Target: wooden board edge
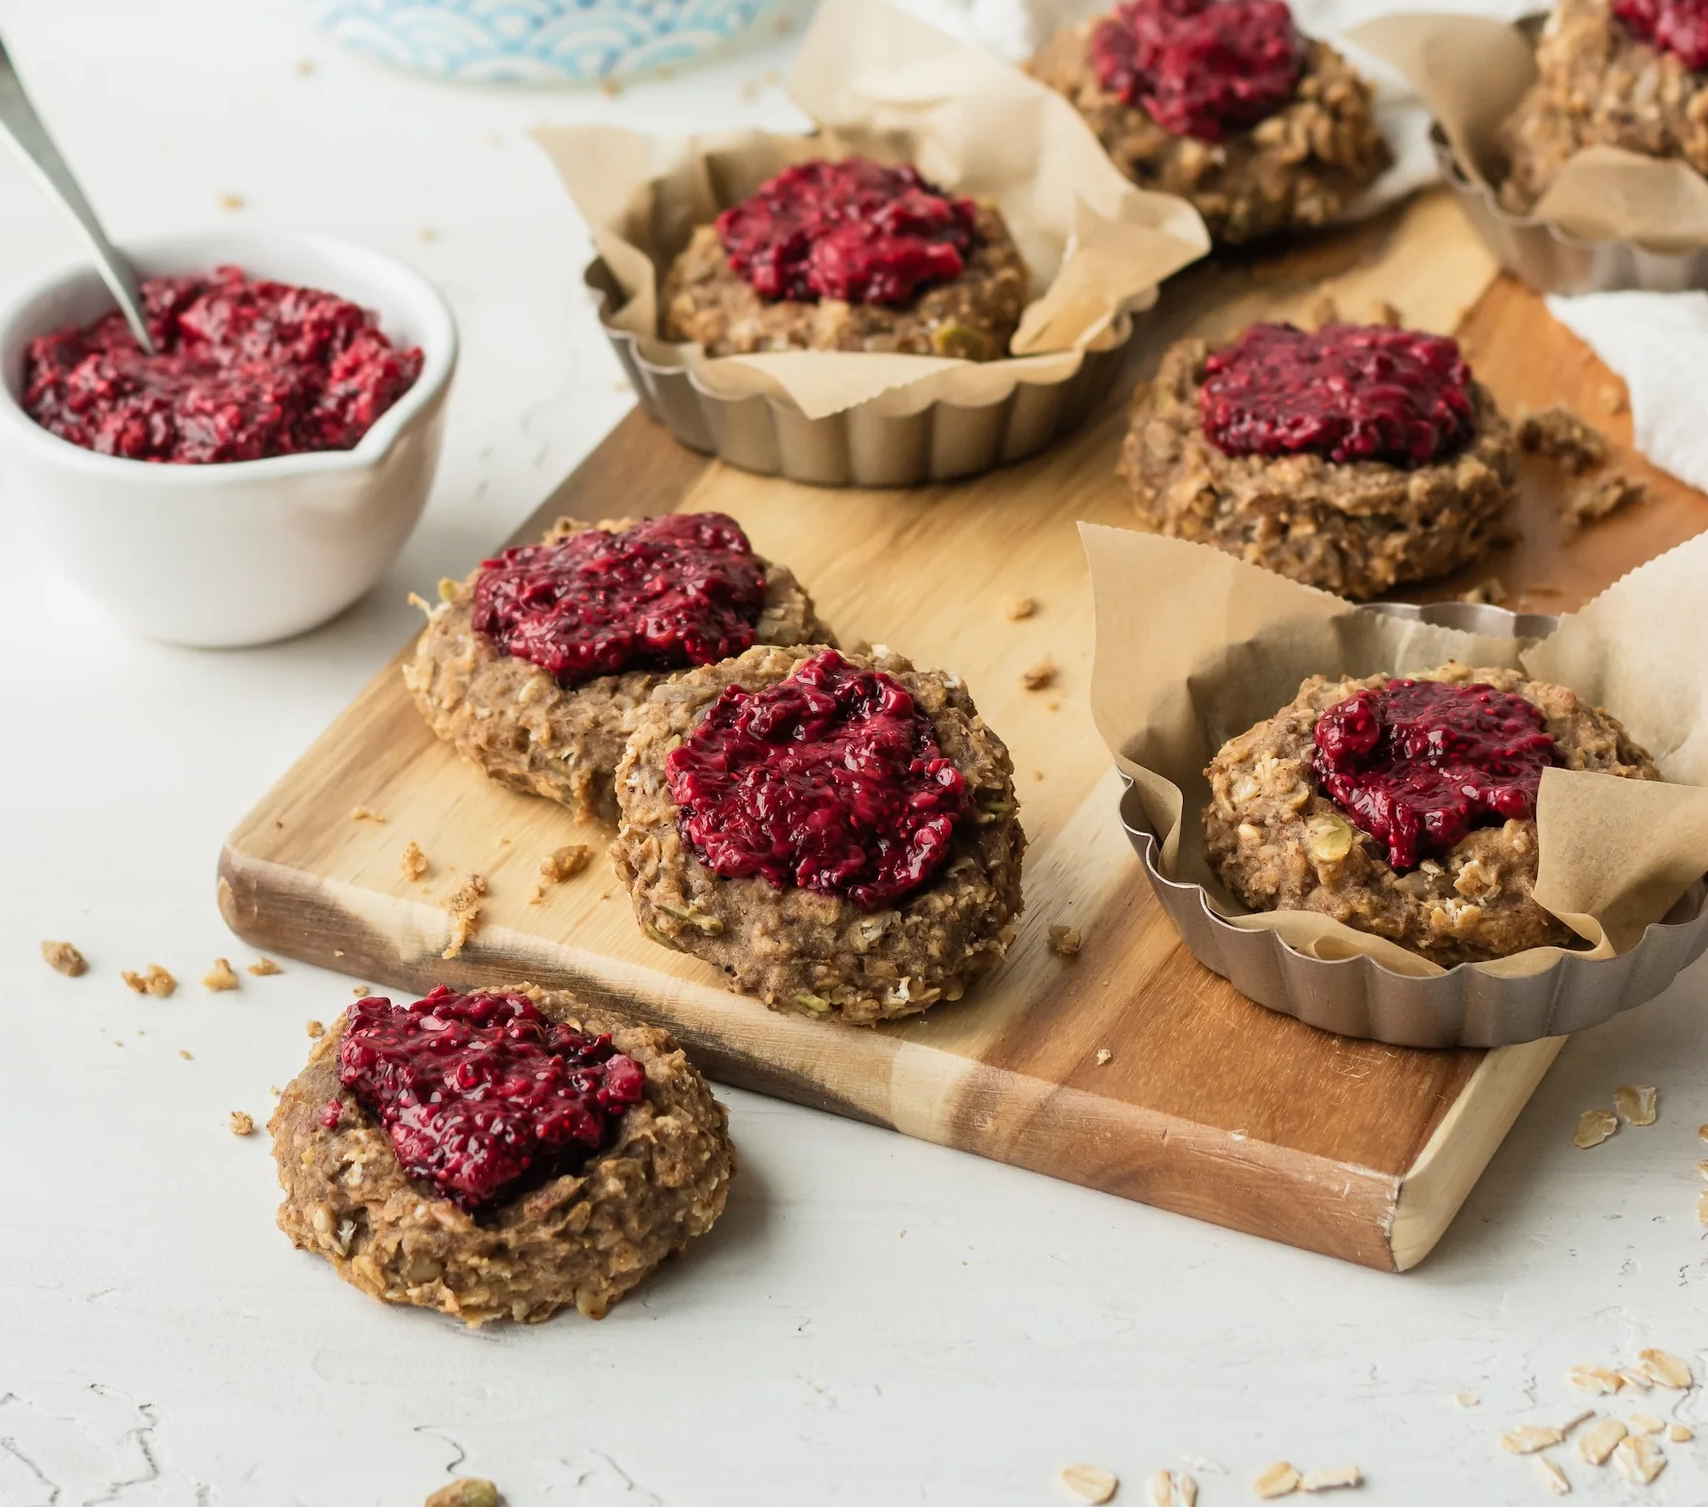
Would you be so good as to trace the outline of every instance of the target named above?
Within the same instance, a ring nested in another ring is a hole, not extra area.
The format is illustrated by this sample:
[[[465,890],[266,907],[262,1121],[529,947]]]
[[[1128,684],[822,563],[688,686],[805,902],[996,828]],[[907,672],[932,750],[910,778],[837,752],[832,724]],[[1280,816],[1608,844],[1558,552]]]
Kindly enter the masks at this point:
[[[502,977],[573,990],[593,1008],[670,1030],[714,1080],[820,1109],[1235,1230],[1379,1269],[1396,1269],[1391,1240],[1400,1181],[1388,1174],[1270,1145],[1221,1128],[1122,1104],[877,1031],[860,1036],[889,1061],[839,1070],[837,1054],[825,1052],[825,1032],[855,1029],[753,1008],[752,1033],[765,1036],[764,1051],[744,1051],[740,1027],[732,1036],[725,992],[714,985],[683,985],[666,1017],[644,995],[574,966],[573,954],[498,927],[478,933],[458,959],[442,960],[449,921],[438,905],[376,896],[333,881],[318,880],[243,851],[239,835],[222,849],[217,888],[221,913],[235,934],[265,952],[418,993],[439,982],[469,987]],[[363,918],[362,909],[381,900],[392,906],[384,926]]]
[[[1406,1271],[1421,1262],[1440,1240],[1517,1117],[1566,1042],[1562,1036],[1489,1051],[1413,1163],[1399,1180],[1389,1242],[1395,1271]]]

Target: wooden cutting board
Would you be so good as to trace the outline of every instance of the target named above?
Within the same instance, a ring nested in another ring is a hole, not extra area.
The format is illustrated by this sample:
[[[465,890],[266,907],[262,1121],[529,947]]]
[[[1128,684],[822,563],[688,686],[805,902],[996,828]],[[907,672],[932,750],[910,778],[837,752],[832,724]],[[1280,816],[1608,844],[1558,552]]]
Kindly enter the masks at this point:
[[[231,836],[221,862],[219,901],[231,928],[256,946],[408,990],[520,980],[571,988],[608,1009],[671,1028],[712,1076],[1278,1240],[1389,1270],[1410,1267],[1432,1248],[1559,1048],[1554,1041],[1495,1051],[1413,1051],[1328,1036],[1254,1006],[1190,957],[1155,902],[1116,820],[1117,784],[1085,703],[1092,648],[1092,604],[1075,522],[1132,523],[1112,470],[1124,422],[1115,404],[1102,419],[1040,459],[959,485],[895,492],[816,490],[732,470],[685,451],[633,413],[514,537],[533,538],[560,512],[583,518],[715,508],[738,517],[761,553],[792,565],[846,644],[866,638],[964,676],[987,719],[1013,750],[1027,836],[1026,913],[1007,965],[965,1000],[877,1031],[776,1014],[721,989],[712,970],[644,939],[603,855],[609,836],[549,803],[501,790],[428,735],[390,663]],[[1223,335],[1255,317],[1306,317],[1327,291],[1348,318],[1371,318],[1386,299],[1412,324],[1463,333],[1479,372],[1507,408],[1564,399],[1628,444],[1621,388],[1528,291],[1502,279],[1449,201],[1430,195],[1376,223],[1272,257],[1223,260],[1175,279],[1146,327],[1144,364],[1181,332]],[[1656,500],[1571,536],[1555,520],[1544,469],[1526,477],[1521,543],[1492,562],[1516,605],[1562,611],[1666,546],[1708,527],[1708,499],[1630,462],[1655,484]],[[440,958],[451,931],[443,901],[472,872],[488,883],[481,929],[454,962]],[[572,841],[593,845],[597,862],[532,905],[539,857]],[[1081,927],[1084,950],[1064,961],[1045,946],[1052,922]],[[420,882],[404,878],[398,855],[413,839],[433,864]],[[1060,669],[1049,689],[1023,690],[1020,673],[1048,656]],[[1020,593],[1038,600],[1036,616],[1010,622],[1001,604]],[[1433,593],[1462,592],[1477,573]]]

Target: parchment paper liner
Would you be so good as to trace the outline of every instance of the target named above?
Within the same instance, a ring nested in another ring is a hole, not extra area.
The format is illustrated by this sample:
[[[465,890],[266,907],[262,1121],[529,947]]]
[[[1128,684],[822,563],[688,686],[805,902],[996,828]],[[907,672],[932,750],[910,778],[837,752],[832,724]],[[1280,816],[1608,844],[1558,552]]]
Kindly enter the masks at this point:
[[[1201,961],[1240,981],[1205,930],[1259,938],[1245,951],[1270,955],[1254,999],[1334,1029],[1410,1045],[1495,1045],[1581,1027],[1649,997],[1708,943],[1700,881],[1708,866],[1708,634],[1699,609],[1700,583],[1708,566],[1708,535],[1689,541],[1623,578],[1540,641],[1513,635],[1538,623],[1488,608],[1361,609],[1201,545],[1082,523],[1096,599],[1097,642],[1091,704],[1101,732],[1134,787],[1126,801],[1130,830],[1157,834],[1152,867],[1159,893]],[[1289,702],[1307,674],[1399,673],[1429,668],[1451,657],[1478,666],[1514,666],[1571,688],[1617,715],[1656,759],[1669,783],[1653,784],[1554,769],[1545,772],[1539,802],[1540,869],[1534,896],[1591,944],[1581,951],[1543,948],[1447,971],[1387,941],[1308,912],[1246,912],[1223,888],[1205,862],[1200,814],[1209,794],[1202,771],[1215,748]],[[1670,972],[1647,965],[1667,912],[1696,931],[1669,944]],[[1198,940],[1164,885],[1193,894],[1205,918]],[[1320,1018],[1332,995],[1344,1005],[1331,1021]],[[1456,613],[1477,632],[1443,626]],[[1347,998],[1347,975],[1360,980],[1356,1000]]]
[[[1574,293],[1633,287],[1664,291],[1708,284],[1708,180],[1686,163],[1604,146],[1584,148],[1571,159],[1528,215],[1515,215],[1501,205],[1494,184],[1504,169],[1494,136],[1537,76],[1533,45],[1547,17],[1539,12],[1510,24],[1472,15],[1431,13],[1382,17],[1350,30],[1348,39],[1399,70],[1425,100],[1435,117],[1436,141],[1446,180],[1502,265],[1542,291]]]
[[[808,32],[789,76],[789,93],[818,128],[811,137],[752,132],[669,139],[598,127],[541,128],[534,133],[569,190],[623,299],[606,323],[633,337],[637,356],[659,368],[680,367],[710,397],[735,402],[759,395],[815,420],[861,408],[878,415],[917,414],[934,403],[981,409],[1010,399],[1017,386],[1070,381],[1091,349],[1111,349],[1129,338],[1131,313],[1151,306],[1160,280],[1208,251],[1208,236],[1196,212],[1182,200],[1137,189],[1108,161],[1093,133],[1064,99],[984,53],[873,0],[825,0]],[[1033,274],[1035,287],[1007,359],[978,363],[912,355],[794,351],[712,359],[693,346],[658,338],[658,280],[696,227],[794,160],[851,153],[913,163],[944,188],[998,205]]]

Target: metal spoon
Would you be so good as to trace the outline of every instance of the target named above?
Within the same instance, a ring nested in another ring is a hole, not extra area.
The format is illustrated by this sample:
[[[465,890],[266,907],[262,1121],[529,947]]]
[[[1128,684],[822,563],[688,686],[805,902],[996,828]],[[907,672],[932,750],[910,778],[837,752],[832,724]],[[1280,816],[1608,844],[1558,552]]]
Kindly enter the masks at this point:
[[[0,38],[0,135],[8,140],[42,189],[59,203],[76,224],[94,258],[99,273],[117,301],[139,343],[149,355],[156,351],[149,333],[136,274],[122,254],[113,247],[26,94]]]

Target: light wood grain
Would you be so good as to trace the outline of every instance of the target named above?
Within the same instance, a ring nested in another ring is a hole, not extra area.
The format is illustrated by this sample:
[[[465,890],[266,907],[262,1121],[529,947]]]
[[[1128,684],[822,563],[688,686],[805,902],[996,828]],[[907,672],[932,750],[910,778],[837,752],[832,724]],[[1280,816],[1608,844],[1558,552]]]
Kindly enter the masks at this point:
[[[1013,751],[1029,847],[1026,914],[1008,964],[967,999],[875,1032],[775,1014],[720,989],[711,970],[644,940],[604,859],[531,906],[540,855],[577,840],[603,852],[609,835],[486,781],[425,732],[391,664],[234,832],[223,858],[219,898],[231,926],[257,945],[409,989],[522,978],[576,989],[611,1009],[673,1028],[714,1076],[1237,1228],[1386,1269],[1410,1266],[1434,1245],[1558,1048],[1552,1041],[1498,1053],[1409,1051],[1328,1036],[1252,1005],[1187,955],[1152,896],[1115,820],[1116,783],[1084,702],[1091,657],[1091,602],[1075,522],[1131,522],[1112,468],[1124,420],[1114,409],[1048,456],[965,484],[900,492],[821,491],[739,473],[688,454],[633,414],[520,533],[533,536],[551,517],[716,508],[738,517],[762,553],[792,565],[845,642],[885,642],[923,664],[956,669]],[[1325,281],[1349,317],[1368,317],[1381,297],[1419,324],[1450,328],[1463,315],[1483,373],[1503,401],[1573,400],[1592,415],[1609,378],[1528,292],[1501,281],[1447,201],[1428,196],[1400,215],[1274,257],[1201,267],[1171,284],[1152,322],[1146,359],[1186,329],[1219,334],[1254,317],[1303,316]],[[1708,525],[1708,500],[1669,483],[1652,506],[1573,536],[1541,526],[1546,476],[1527,478],[1525,538],[1494,569],[1541,606],[1569,606],[1645,554]],[[447,963],[444,898],[471,871],[489,883],[483,926],[459,958]],[[1049,924],[1080,926],[1083,952],[1063,961],[1044,945]],[[435,866],[420,883],[403,878],[397,856],[414,839]],[[1020,671],[1048,656],[1060,669],[1048,690],[1024,691]],[[1000,606],[1013,593],[1037,598],[1036,616],[1013,623]],[[385,814],[384,825],[351,819],[358,804]]]

